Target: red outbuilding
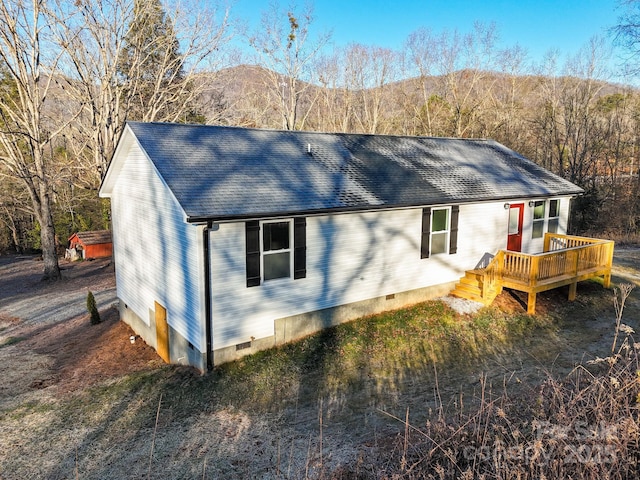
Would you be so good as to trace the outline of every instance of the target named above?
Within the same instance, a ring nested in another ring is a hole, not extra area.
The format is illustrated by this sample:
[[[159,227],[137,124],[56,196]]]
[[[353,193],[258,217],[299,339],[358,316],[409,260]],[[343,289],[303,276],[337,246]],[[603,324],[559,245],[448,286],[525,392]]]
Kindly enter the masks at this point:
[[[92,231],[78,232],[72,235],[69,239],[69,250],[75,250],[79,256],[84,259],[90,259],[95,258],[108,257],[112,255],[112,238],[110,230],[101,230],[99,231]]]

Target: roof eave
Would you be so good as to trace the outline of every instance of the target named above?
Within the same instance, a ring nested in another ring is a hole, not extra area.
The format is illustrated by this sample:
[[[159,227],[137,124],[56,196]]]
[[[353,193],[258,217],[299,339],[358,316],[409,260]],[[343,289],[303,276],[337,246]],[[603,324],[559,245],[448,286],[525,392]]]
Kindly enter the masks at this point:
[[[127,150],[135,139],[135,135],[131,130],[128,124],[125,125],[116,144],[116,148],[113,153],[109,162],[106,173],[102,179],[98,192],[100,198],[108,198],[110,197],[117,178],[123,166],[124,160],[118,160],[122,157],[121,152]]]
[[[499,202],[525,198],[534,199],[543,198],[572,197],[583,194],[584,190],[578,187],[577,189],[565,192],[558,192],[545,194],[527,195],[515,197],[513,195],[500,197],[460,199],[443,198],[426,203],[414,203],[387,205],[367,205],[351,207],[343,207],[301,210],[252,212],[243,214],[217,215],[186,215],[186,223],[199,224],[217,222],[224,222],[243,221],[262,218],[278,218],[302,216],[314,216],[330,214],[360,213],[376,211],[431,207],[441,205],[450,205],[455,204],[460,205],[477,203]]]

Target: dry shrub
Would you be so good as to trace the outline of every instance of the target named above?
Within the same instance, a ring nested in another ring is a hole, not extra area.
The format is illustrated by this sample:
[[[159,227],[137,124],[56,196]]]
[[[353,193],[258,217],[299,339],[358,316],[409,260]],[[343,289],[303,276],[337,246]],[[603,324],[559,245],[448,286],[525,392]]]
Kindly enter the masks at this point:
[[[409,415],[402,420],[406,429],[395,441],[388,462],[380,466],[382,478],[407,479],[548,479],[563,478],[600,480],[637,478],[640,459],[638,404],[640,400],[639,344],[634,343],[632,329],[621,322],[624,303],[633,286],[622,284],[615,297],[617,316],[611,355],[577,367],[564,379],[553,378],[550,373],[545,382],[524,395],[511,396],[505,391],[498,395],[493,394],[486,382],[482,382],[481,392],[472,408],[460,409],[452,417],[441,410],[424,426],[416,427],[408,422]]]

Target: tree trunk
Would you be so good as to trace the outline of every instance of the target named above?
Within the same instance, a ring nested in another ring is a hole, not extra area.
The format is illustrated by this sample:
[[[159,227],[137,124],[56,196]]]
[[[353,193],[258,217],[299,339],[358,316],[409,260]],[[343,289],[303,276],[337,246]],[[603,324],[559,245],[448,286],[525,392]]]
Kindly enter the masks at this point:
[[[39,221],[41,229],[40,233],[42,253],[44,266],[43,280],[51,281],[60,279],[61,275],[57,255],[55,232],[54,225],[49,196],[46,190],[46,186],[41,185],[41,201],[39,207]]]

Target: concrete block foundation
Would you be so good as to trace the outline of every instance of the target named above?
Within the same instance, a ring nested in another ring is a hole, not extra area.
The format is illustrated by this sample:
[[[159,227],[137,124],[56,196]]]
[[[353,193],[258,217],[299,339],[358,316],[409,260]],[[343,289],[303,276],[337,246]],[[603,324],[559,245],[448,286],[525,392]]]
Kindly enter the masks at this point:
[[[445,284],[408,291],[316,311],[278,319],[274,320],[274,335],[233,346],[215,349],[215,338],[213,356],[214,365],[218,365],[235,360],[250,354],[297,340],[327,328],[370,315],[396,309],[440,297],[445,296],[454,289],[456,282],[445,283]]]

